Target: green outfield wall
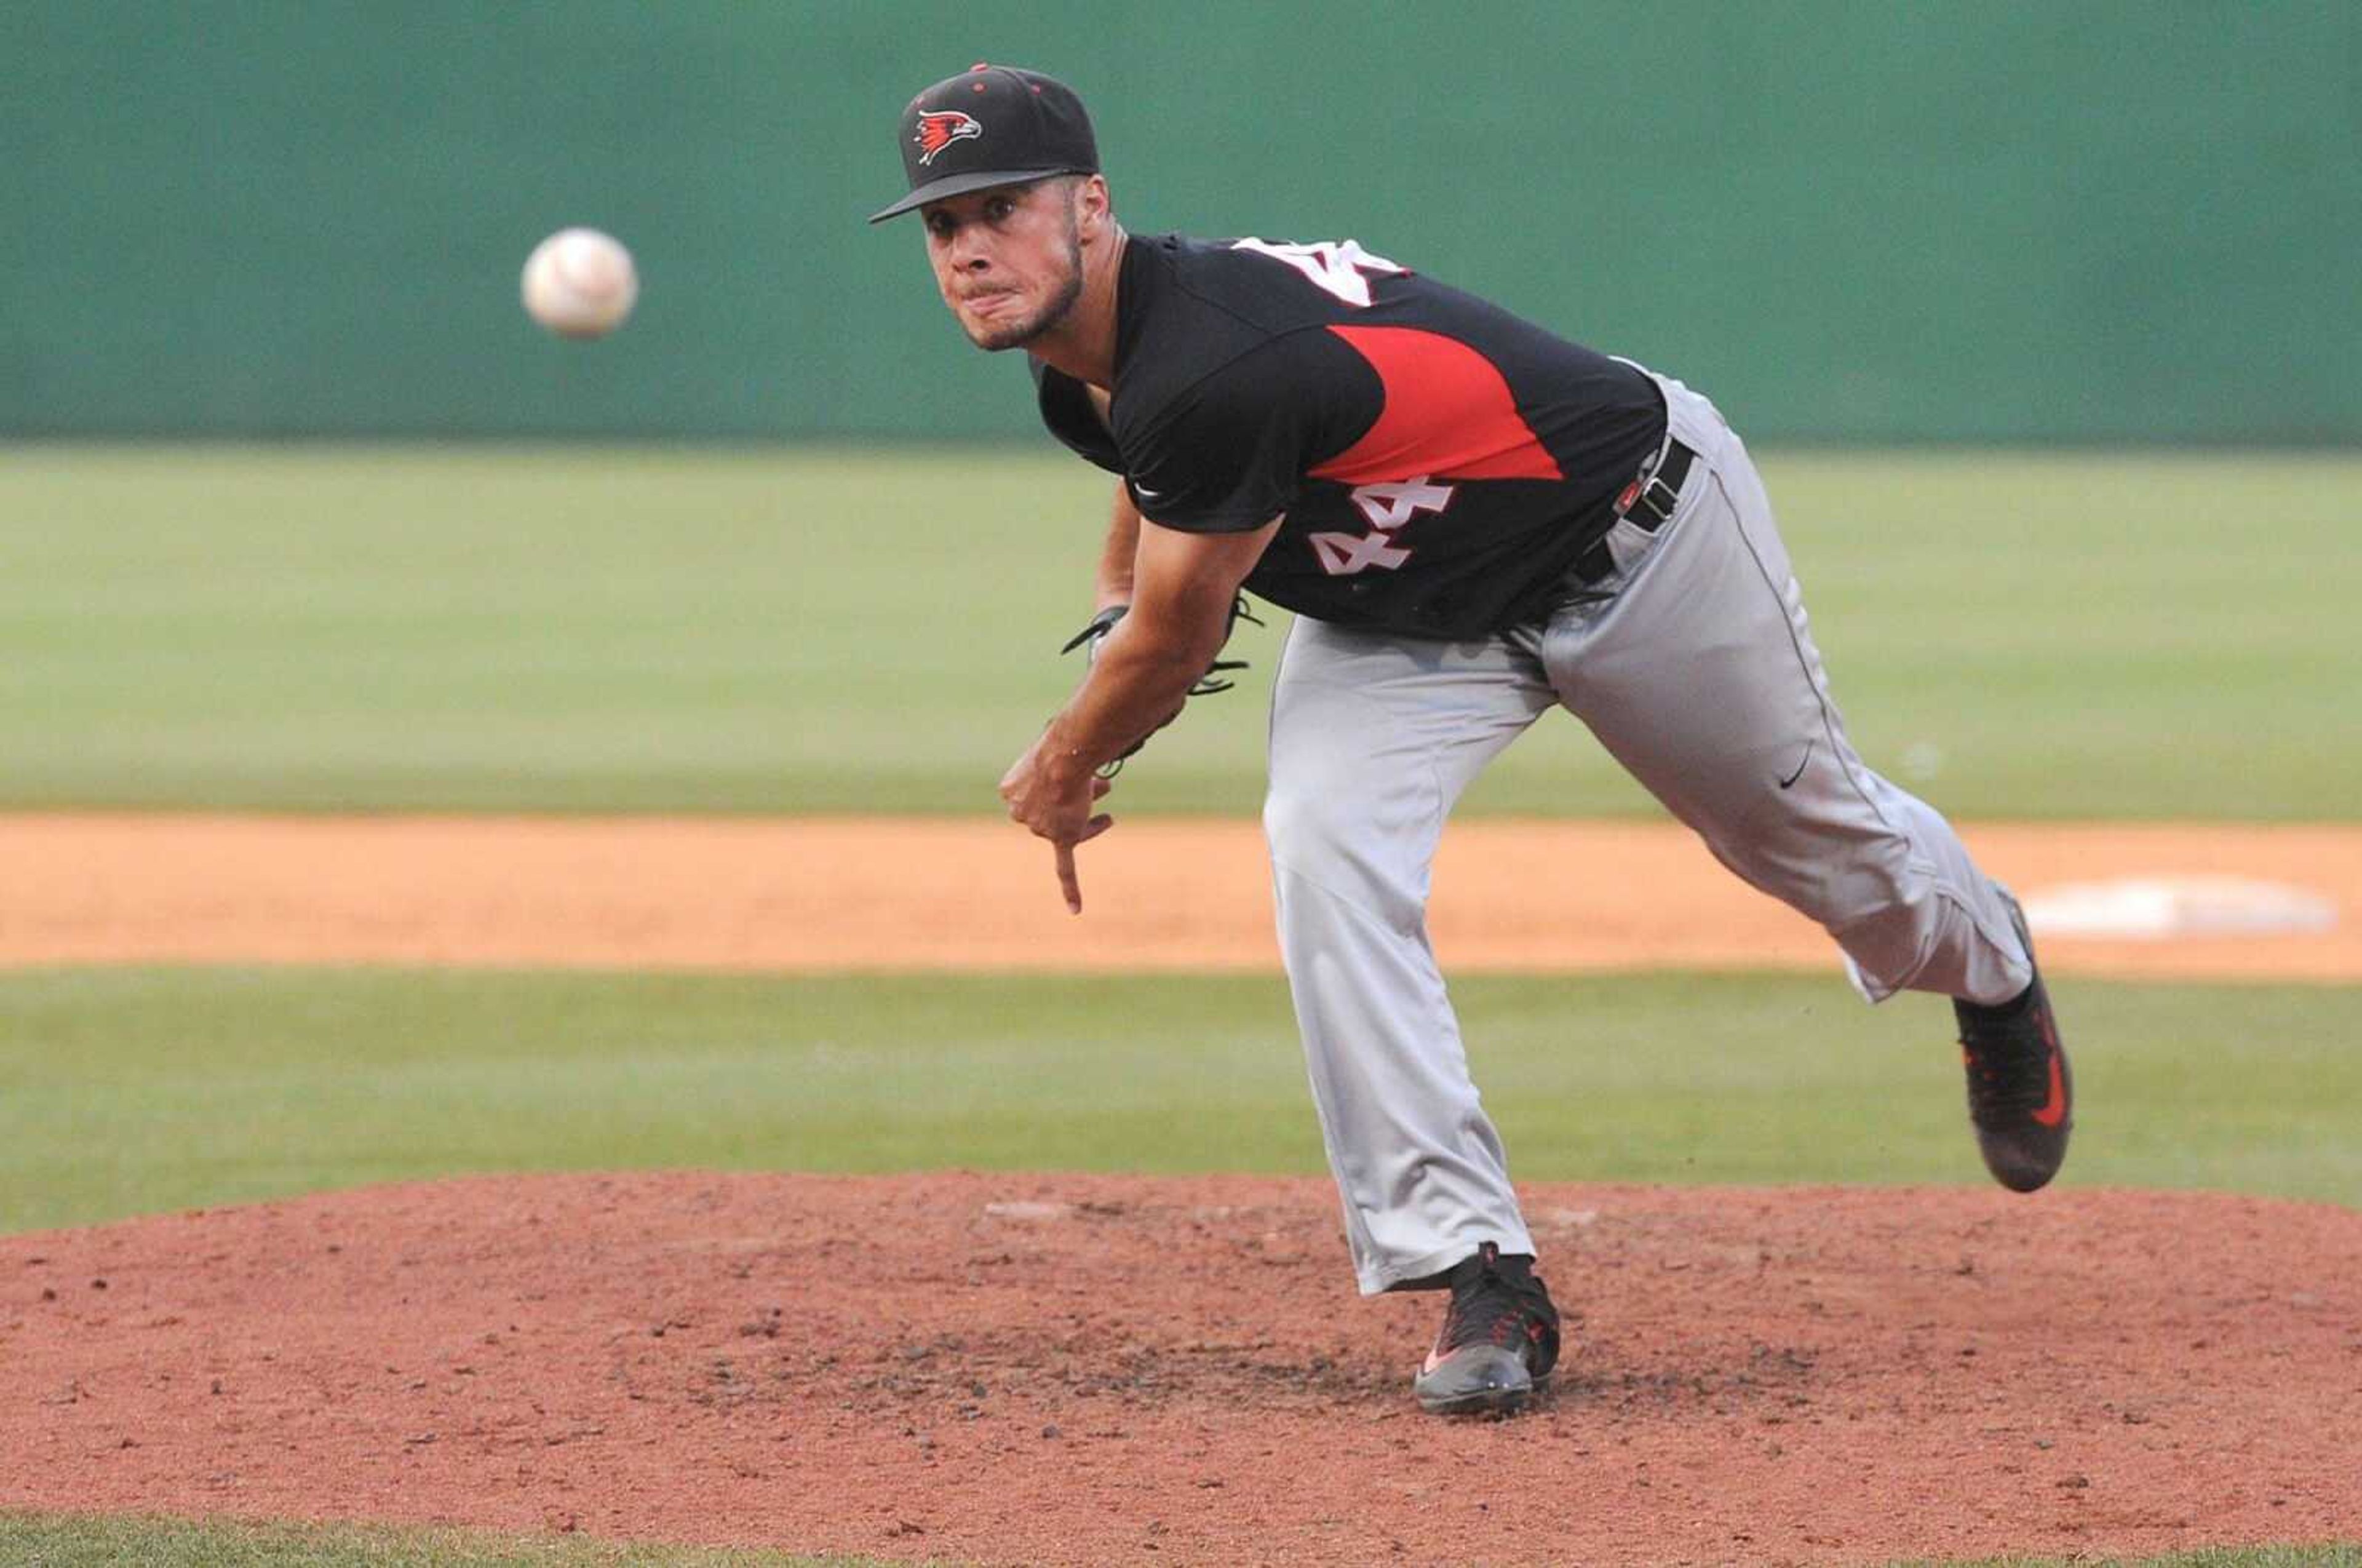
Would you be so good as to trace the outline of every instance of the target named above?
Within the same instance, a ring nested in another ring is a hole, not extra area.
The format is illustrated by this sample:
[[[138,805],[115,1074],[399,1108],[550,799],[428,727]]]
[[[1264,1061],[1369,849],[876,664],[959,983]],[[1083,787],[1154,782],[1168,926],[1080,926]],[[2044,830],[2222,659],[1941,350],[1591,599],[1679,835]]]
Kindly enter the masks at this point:
[[[1569,336],[1656,364],[1712,392],[1749,433],[1786,439],[2349,443],[2362,438],[2362,13],[2355,1],[2019,0],[1394,5],[820,5],[775,0],[6,0],[0,6],[0,435],[984,436],[1030,429],[1020,365],[969,350],[933,299],[914,225],[864,226],[900,183],[893,121],[912,90],[983,57],[1066,76],[1094,105],[1120,214],[1133,229],[1361,240],[1372,249],[1499,299]],[[644,305],[624,335],[588,348],[541,337],[516,306],[517,269],[536,237],[568,222],[610,227],[641,258]]]

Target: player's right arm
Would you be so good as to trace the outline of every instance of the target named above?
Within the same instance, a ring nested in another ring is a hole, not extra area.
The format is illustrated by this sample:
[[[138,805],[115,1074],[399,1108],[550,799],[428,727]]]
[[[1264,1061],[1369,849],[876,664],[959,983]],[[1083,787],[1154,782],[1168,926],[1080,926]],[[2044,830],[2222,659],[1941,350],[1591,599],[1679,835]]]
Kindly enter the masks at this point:
[[[1123,473],[1095,585],[1105,631],[1082,686],[1000,782],[1011,818],[1055,845],[1058,874],[1070,909],[1081,908],[1073,849],[1110,826],[1112,819],[1092,810],[1108,787],[1098,771],[1172,719],[1220,655],[1241,586],[1280,528],[1287,506],[1312,460],[1340,445],[1329,432],[1333,402],[1305,366],[1274,352],[1284,337],[1243,352],[1144,410],[1120,441]],[[1103,428],[1114,432],[1111,401],[1094,392],[1088,401]],[[1130,606],[1120,621],[1104,613],[1118,603]],[[1105,454],[1076,446],[1105,466]]]

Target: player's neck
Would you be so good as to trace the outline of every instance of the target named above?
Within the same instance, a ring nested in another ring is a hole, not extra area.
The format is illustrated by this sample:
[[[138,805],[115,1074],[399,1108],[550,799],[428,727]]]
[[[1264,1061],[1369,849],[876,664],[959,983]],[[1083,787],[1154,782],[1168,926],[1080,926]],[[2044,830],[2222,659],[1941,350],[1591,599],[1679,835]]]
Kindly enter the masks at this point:
[[[1086,249],[1083,263],[1083,289],[1073,309],[1059,326],[1027,346],[1032,354],[1063,373],[1103,391],[1111,391],[1116,372],[1118,299],[1121,258],[1129,237],[1120,226],[1110,226],[1110,242]]]

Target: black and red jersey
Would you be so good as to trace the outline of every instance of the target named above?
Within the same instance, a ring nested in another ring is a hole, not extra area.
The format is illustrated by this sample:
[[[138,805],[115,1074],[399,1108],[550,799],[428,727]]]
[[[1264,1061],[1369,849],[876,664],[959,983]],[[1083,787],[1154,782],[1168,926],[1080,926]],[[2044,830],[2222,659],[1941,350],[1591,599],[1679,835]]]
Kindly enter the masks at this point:
[[[1308,245],[1133,236],[1120,263],[1115,373],[1108,424],[1101,424],[1080,381],[1033,360],[1043,418],[1065,445],[1123,479],[1143,516],[1164,526],[1196,532],[1251,531],[1283,514],[1286,521],[1244,586],[1275,604],[1342,626],[1452,640],[1495,633],[1540,614],[1579,554],[1613,525],[1612,502],[1661,444],[1667,418],[1658,386],[1639,368],[1560,338],[1498,308],[1366,252],[1352,241]]]

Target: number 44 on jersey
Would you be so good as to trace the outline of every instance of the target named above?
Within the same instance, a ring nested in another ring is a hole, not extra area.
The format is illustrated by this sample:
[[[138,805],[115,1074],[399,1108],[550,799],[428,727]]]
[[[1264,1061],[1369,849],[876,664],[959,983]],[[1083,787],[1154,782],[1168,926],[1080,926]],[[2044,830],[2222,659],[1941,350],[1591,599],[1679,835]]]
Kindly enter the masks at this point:
[[[1350,498],[1372,525],[1367,536],[1319,531],[1308,536],[1324,570],[1331,575],[1350,575],[1372,569],[1398,569],[1413,552],[1393,543],[1389,535],[1422,512],[1440,512],[1450,503],[1453,488],[1419,478],[1405,481],[1367,484],[1352,491]],[[1350,307],[1367,308],[1372,304],[1369,274],[1402,274],[1407,269],[1367,251],[1355,240],[1280,245],[1250,237],[1236,242],[1235,248],[1252,251],[1284,263]]]

